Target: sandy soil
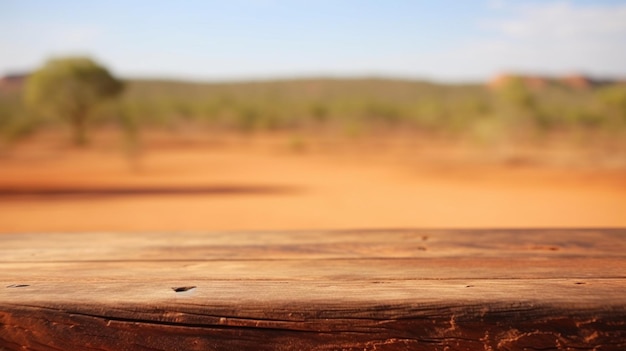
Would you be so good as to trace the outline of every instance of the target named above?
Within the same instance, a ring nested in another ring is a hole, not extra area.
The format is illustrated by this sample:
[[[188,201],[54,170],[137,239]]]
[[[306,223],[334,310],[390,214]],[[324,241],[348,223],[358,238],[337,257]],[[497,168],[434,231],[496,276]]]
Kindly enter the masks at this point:
[[[426,227],[430,228],[523,227],[626,227],[626,170],[569,163],[547,162],[518,154],[503,157],[504,152],[486,154],[462,147],[429,143],[407,143],[373,140],[348,145],[340,142],[311,143],[291,137],[238,137],[181,142],[155,136],[145,143],[139,157],[128,158],[118,145],[106,138],[83,150],[68,147],[54,138],[39,137],[2,154],[0,158],[0,232],[170,231],[263,230]],[[555,158],[575,160],[578,154],[570,152]]]

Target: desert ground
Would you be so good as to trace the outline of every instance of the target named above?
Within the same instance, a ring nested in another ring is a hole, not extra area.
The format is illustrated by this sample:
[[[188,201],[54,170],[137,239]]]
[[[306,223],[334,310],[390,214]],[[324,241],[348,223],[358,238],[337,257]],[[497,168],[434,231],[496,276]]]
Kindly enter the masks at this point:
[[[226,135],[173,137],[156,133],[142,137],[141,147],[125,148],[117,136],[100,133],[87,148],[70,147],[60,134],[37,135],[0,153],[0,233],[30,232],[183,231],[298,230],[380,228],[626,227],[626,168],[605,151],[601,157],[587,148],[547,148],[475,147],[410,137],[368,138],[350,141],[328,138],[316,140],[305,136],[281,135]]]

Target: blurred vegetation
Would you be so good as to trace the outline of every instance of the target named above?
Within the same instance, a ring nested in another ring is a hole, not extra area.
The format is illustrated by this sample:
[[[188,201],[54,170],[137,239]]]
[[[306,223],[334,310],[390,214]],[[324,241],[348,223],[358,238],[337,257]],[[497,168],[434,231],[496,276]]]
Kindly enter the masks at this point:
[[[78,57],[52,59],[28,78],[25,88],[25,103],[39,114],[67,120],[72,128],[74,143],[78,145],[85,144],[87,140],[86,133],[88,119],[96,106],[105,100],[114,97],[120,93],[123,87],[122,83],[114,78],[105,68],[88,58]]]
[[[482,85],[443,85],[424,82],[380,79],[307,79],[298,80],[228,83],[200,83],[148,80],[130,80],[125,82],[125,90],[120,99],[108,102],[95,109],[89,122],[94,127],[114,124],[123,129],[131,141],[136,141],[142,130],[155,128],[173,130],[190,126],[212,133],[224,132],[291,131],[298,135],[305,133],[338,133],[348,137],[397,130],[471,139],[480,142],[489,142],[519,138],[541,138],[555,134],[600,135],[604,138],[624,138],[626,134],[626,85],[608,85],[582,90],[556,84],[539,89],[531,89],[515,78],[496,90]],[[47,119],[25,108],[22,103],[22,90],[0,92],[0,135],[5,140],[16,140],[37,129],[56,124],[60,119]]]

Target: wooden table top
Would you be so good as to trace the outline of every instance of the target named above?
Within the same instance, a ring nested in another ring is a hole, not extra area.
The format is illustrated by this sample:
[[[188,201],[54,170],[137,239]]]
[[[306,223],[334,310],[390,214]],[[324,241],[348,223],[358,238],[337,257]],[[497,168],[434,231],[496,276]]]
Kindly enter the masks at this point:
[[[0,234],[0,350],[445,350],[626,350],[626,229],[585,229],[577,230],[540,229],[534,230],[406,230],[226,233],[154,233]]]

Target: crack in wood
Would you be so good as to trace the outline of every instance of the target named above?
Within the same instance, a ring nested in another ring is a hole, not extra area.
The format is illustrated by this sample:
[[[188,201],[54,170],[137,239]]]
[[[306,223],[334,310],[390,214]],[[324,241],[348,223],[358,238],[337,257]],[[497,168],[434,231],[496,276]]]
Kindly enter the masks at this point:
[[[186,292],[196,288],[196,286],[183,286],[181,287],[172,287],[171,289],[176,292],[178,293],[181,292]]]

